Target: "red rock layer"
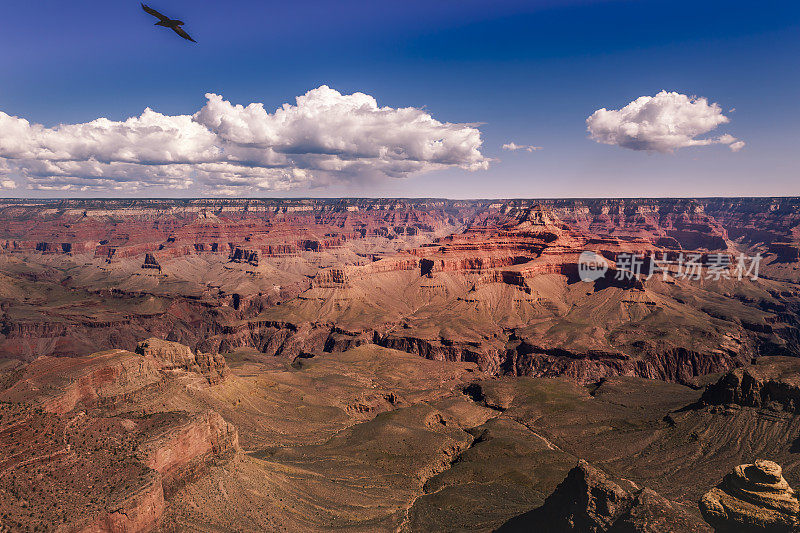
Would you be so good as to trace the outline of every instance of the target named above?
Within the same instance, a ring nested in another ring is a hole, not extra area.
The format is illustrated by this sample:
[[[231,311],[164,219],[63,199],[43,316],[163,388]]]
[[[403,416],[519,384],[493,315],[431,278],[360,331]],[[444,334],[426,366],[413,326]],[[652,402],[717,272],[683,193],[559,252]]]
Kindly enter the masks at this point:
[[[182,365],[182,361],[169,361],[164,353],[161,358],[115,350],[82,358],[40,358],[25,367],[13,385],[0,393],[0,446],[11,451],[0,460],[0,504],[6,508],[5,519],[11,524],[58,526],[57,531],[104,533],[122,533],[150,531],[156,528],[166,508],[165,498],[186,482],[202,474],[209,461],[229,457],[239,449],[237,430],[217,413],[208,409],[197,412],[150,412],[139,402],[142,392],[172,394],[165,389],[175,385],[169,362]],[[182,354],[173,346],[169,346],[178,357]]]

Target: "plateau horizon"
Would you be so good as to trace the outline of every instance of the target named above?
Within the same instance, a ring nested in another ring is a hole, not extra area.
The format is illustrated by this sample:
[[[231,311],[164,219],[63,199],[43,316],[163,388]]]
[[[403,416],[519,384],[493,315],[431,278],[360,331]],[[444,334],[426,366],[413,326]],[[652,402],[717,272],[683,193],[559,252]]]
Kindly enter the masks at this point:
[[[315,201],[381,201],[388,200],[396,202],[407,201],[417,202],[430,201],[471,202],[492,202],[507,203],[533,201],[558,202],[583,201],[663,200],[704,200],[725,199],[729,200],[770,199],[800,199],[800,194],[795,195],[760,195],[668,196],[578,196],[544,197],[525,196],[511,197],[474,197],[412,196],[276,196],[249,197],[245,196],[234,197],[196,196],[173,197],[165,196],[98,196],[92,197],[72,196],[38,197],[0,197],[0,202],[35,202],[50,203],[66,201],[85,202],[105,201],[116,202],[122,201],[143,202],[151,202],[210,201],[222,203],[243,202],[292,202]]]

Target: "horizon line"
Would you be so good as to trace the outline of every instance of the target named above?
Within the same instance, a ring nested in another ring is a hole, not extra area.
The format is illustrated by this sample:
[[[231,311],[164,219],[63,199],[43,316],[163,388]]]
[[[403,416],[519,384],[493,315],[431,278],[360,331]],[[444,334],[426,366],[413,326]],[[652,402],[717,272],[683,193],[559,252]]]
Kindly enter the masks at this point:
[[[190,201],[198,200],[219,201],[286,201],[309,200],[395,200],[399,201],[406,200],[468,201],[472,202],[487,201],[503,202],[533,200],[540,201],[591,200],[683,200],[732,199],[800,199],[800,194],[795,195],[769,195],[759,196],[755,195],[685,196],[600,196],[548,197],[515,197],[493,198],[484,197],[462,198],[454,198],[431,196],[390,197],[386,196],[339,196],[321,197],[299,196],[271,197],[212,197],[198,196],[176,197],[105,197],[101,196],[93,197],[0,197],[0,202],[41,201],[53,202],[62,201]]]

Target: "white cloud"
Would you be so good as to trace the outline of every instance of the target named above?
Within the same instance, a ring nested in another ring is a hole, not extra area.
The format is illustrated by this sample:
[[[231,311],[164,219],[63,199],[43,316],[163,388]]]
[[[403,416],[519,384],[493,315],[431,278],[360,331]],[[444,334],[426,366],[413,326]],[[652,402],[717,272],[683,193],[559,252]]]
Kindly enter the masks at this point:
[[[247,194],[248,190],[288,190],[293,188],[323,186],[354,179],[385,176],[403,178],[415,173],[453,167],[471,170],[488,169],[489,160],[481,154],[480,130],[470,124],[442,123],[418,108],[379,107],[374,97],[359,92],[346,96],[324,85],[297,98],[295,105],[285,104],[273,113],[267,112],[263,104],[234,105],[215,94],[206,94],[207,104],[193,115],[166,116],[147,108],[141,115],[120,122],[102,118],[83,124],[65,124],[50,128],[0,112],[0,165],[27,181],[30,188],[48,190],[93,190],[132,191],[155,186],[170,189],[198,188],[208,194]]]
[[[4,159],[0,158],[0,190],[8,190],[17,188],[17,183],[6,175],[11,172],[11,169]]]
[[[729,148],[734,152],[738,152],[747,144],[743,141],[738,140],[740,141],[736,141],[729,144]]]
[[[524,150],[530,152],[536,151],[542,149],[542,147],[530,145],[519,145],[513,142],[508,142],[510,143],[503,144],[502,147],[503,150],[511,151]]]
[[[620,110],[608,110],[604,108],[595,111],[586,121],[590,137],[600,143],[614,145],[635,150],[653,151],[667,153],[685,147],[718,144],[729,145],[734,152],[745,146],[743,142],[728,134],[715,138],[697,138],[710,132],[719,126],[729,122],[717,103],[709,104],[707,98],[697,98],[674,92],[661,91],[655,97],[641,96]]]

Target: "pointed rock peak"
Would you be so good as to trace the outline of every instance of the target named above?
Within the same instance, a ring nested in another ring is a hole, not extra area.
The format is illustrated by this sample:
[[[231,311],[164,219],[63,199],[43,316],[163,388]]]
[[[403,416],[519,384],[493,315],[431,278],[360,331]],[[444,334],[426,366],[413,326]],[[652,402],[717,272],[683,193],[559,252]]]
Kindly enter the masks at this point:
[[[541,531],[571,533],[595,533],[616,532],[647,533],[666,531],[678,531],[690,533],[708,532],[708,528],[684,511],[678,503],[666,499],[648,488],[642,488],[628,480],[611,478],[604,472],[581,459],[540,507],[511,519],[498,529],[498,533]]]

